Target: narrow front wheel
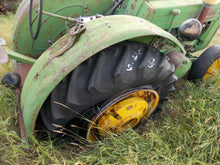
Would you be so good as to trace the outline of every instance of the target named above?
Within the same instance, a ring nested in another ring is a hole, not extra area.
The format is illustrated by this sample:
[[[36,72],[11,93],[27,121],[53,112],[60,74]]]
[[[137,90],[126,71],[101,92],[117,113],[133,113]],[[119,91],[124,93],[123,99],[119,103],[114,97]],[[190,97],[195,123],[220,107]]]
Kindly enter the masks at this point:
[[[220,71],[220,45],[213,45],[204,52],[201,55],[193,64],[190,72],[188,78],[191,80],[195,80],[199,79],[200,80],[204,80],[212,78],[216,76]]]

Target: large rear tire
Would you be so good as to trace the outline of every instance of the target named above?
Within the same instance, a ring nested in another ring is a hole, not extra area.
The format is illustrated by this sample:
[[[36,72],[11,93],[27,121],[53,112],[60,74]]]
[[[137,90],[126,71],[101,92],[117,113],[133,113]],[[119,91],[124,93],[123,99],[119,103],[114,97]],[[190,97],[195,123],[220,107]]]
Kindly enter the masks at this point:
[[[177,78],[174,74],[175,68],[167,59],[165,55],[155,48],[146,44],[142,43],[126,41],[127,42],[122,42],[108,48],[98,53],[81,64],[64,79],[53,91],[43,106],[40,112],[40,116],[44,127],[51,132],[62,127],[67,127],[73,124],[86,130],[88,125],[88,120],[91,120],[94,116],[98,114],[102,106],[107,102],[111,101],[110,98],[119,96],[123,93],[136,89],[151,89],[159,93],[160,100],[156,110],[153,112],[157,112],[164,100],[168,100],[168,94],[175,89],[173,85],[177,80]],[[80,131],[76,133],[85,137],[87,131]]]

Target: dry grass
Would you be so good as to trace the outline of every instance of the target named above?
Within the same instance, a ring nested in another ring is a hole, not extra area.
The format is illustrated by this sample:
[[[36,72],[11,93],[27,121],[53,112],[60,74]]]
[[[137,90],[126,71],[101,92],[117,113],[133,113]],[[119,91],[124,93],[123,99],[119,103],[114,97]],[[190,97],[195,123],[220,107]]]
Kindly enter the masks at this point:
[[[7,43],[9,48],[12,48],[12,33],[13,21],[14,15],[12,14],[8,14],[7,16],[3,15],[0,15],[0,38],[6,39],[5,40]]]
[[[0,38],[2,38],[6,41],[8,45],[3,47],[6,48],[12,49],[12,28],[13,24],[14,14],[10,14],[6,16],[4,15],[0,15]],[[8,64],[2,65],[0,65],[0,80],[2,76],[3,75],[8,72],[11,71],[12,71],[12,65],[11,62],[8,66]]]
[[[10,14],[10,12],[7,16],[3,15],[0,15],[0,38],[2,38],[7,42],[7,46],[3,46],[5,47],[3,48],[12,49],[12,32],[13,22],[14,14]],[[12,71],[12,65],[11,62],[8,66],[8,64],[2,65],[0,65],[0,80],[2,76],[3,75],[8,72],[11,71]]]

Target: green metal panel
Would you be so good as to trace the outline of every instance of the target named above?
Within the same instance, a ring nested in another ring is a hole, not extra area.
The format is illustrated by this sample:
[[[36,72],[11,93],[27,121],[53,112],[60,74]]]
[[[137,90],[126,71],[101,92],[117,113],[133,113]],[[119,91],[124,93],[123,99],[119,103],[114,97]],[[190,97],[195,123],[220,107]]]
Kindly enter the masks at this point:
[[[168,29],[169,26],[172,21],[173,17],[172,10],[176,9],[180,10],[180,13],[175,20],[172,28],[179,27],[184,20],[191,18],[198,18],[203,6],[203,4],[202,0],[137,0],[125,0],[123,4],[121,6],[119,10],[118,8],[115,14],[120,14],[133,15],[150,21],[151,22],[164,29]],[[215,18],[220,14],[216,12],[220,7],[220,3],[219,5],[213,6],[207,18],[207,20],[217,19]]]
[[[217,18],[217,19],[212,22],[209,28],[202,33],[200,37],[196,46],[196,51],[202,50],[203,49],[207,47],[211,41],[218,29],[220,25],[220,17]]]
[[[178,78],[179,79],[180,79],[185,76],[185,75],[190,69],[192,65],[192,64],[191,60],[187,59],[187,60],[181,62],[180,66],[177,67],[174,73]]]
[[[149,0],[151,1],[142,0],[136,1],[138,0],[125,0],[124,5],[119,9],[118,9],[116,13],[121,14],[134,15],[144,19],[146,19],[160,27],[164,29],[168,29],[172,21],[173,17],[172,11],[175,9],[179,9],[181,11],[180,15],[176,16],[176,18],[173,23],[173,28],[175,27],[179,27],[183,21],[189,18],[196,17],[200,12],[202,8],[202,1],[200,0]]]
[[[132,15],[148,20],[161,28],[169,31],[173,28],[178,28],[186,19],[193,18],[198,18],[203,6],[202,0],[134,0],[124,0],[124,1],[120,8],[118,8],[114,14]],[[29,33],[28,19],[29,5],[30,0],[23,0],[17,12],[14,23],[13,32],[13,41],[14,51],[18,52],[18,53],[37,58],[50,46],[49,41],[53,43],[66,33],[66,21],[64,20],[45,15],[43,15],[43,19],[42,26],[39,36],[38,40],[32,40]],[[81,16],[85,16],[97,14],[101,14],[105,10],[109,4],[111,4],[112,0],[90,0],[86,1],[82,0],[74,0],[74,2],[71,0],[43,0],[43,10],[64,16],[67,16],[75,18]],[[215,32],[219,26],[218,20],[220,13],[220,4],[212,7],[210,12],[207,17],[206,21],[214,21],[215,25],[210,26],[207,33],[204,31],[201,36],[200,41],[194,50],[199,50],[204,48],[209,43]],[[175,15],[172,13],[174,9],[178,9],[181,14]],[[34,6],[36,9],[38,0],[34,0]],[[210,31],[212,35],[208,35],[208,31],[210,34]]]
[[[134,15],[144,19],[148,20],[161,28],[169,31],[174,28],[179,28],[182,23],[186,20],[190,18],[198,18],[201,11],[202,11],[203,5],[202,0],[137,0],[125,0],[119,9],[117,9],[116,14]],[[197,42],[194,42],[194,46],[191,51],[192,52],[200,50],[205,48],[210,42],[220,25],[219,21],[220,13],[220,2],[218,5],[212,6],[210,11],[207,17],[205,22],[212,22],[210,27],[206,30],[203,31],[201,36]],[[173,12],[176,8],[181,12],[177,15],[174,15]]]
[[[10,59],[16,60],[16,61],[25,63],[33,65],[36,61],[36,59],[26,56],[22,54],[20,54],[16,52],[12,51],[8,49],[6,49],[6,51]]]
[[[30,0],[23,0],[17,12],[14,20],[13,29],[13,45],[14,51],[18,52],[18,53],[30,56],[37,58],[44,51],[50,46],[51,46],[48,41],[50,41],[53,43],[57,40],[63,35],[66,34],[66,21],[62,19],[58,19],[50,16],[44,15],[42,20],[41,29],[39,36],[36,40],[32,40],[29,30],[29,10]],[[43,0],[43,10],[56,14],[75,18],[77,17],[84,16],[93,15],[102,13],[105,9],[112,1],[110,0],[87,0],[89,1],[81,0]],[[33,0],[33,10],[38,7],[37,2],[39,0]],[[35,17],[36,13],[33,11],[33,18]],[[34,29],[36,29],[36,24],[34,24]]]
[[[34,131],[36,119],[42,105],[51,92],[58,83],[69,73],[76,67],[81,63],[93,55],[102,50],[112,45],[122,41],[140,37],[144,40],[143,35],[147,41],[148,36],[161,36],[169,39],[178,47],[185,53],[184,49],[177,39],[169,33],[161,29],[155,25],[138,17],[118,15],[116,16],[109,16],[101,18],[91,21],[86,24],[86,30],[79,36],[78,40],[73,47],[67,50],[66,52],[59,56],[56,51],[62,51],[63,47],[65,43],[69,43],[72,38],[69,34],[67,34],[59,40],[41,55],[39,59],[35,63],[29,73],[26,79],[25,83],[23,87],[21,99],[21,105],[23,113],[27,136],[28,135],[32,134]]]

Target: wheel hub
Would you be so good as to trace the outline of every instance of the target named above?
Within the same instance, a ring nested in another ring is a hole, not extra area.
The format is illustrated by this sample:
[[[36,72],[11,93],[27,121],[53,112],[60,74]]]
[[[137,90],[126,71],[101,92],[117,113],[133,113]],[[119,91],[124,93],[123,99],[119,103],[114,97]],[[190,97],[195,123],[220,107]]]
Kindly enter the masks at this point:
[[[208,69],[203,78],[205,80],[211,78],[212,78],[219,72],[220,68],[220,58],[214,62]]]
[[[87,139],[90,141],[94,141],[99,137],[105,137],[107,132],[118,133],[124,132],[130,128],[134,128],[142,119],[149,117],[151,113],[155,110],[158,104],[159,100],[159,95],[156,91],[152,90],[141,89],[137,90],[130,91],[117,97],[113,99],[103,107],[100,111],[92,120],[88,126]]]

